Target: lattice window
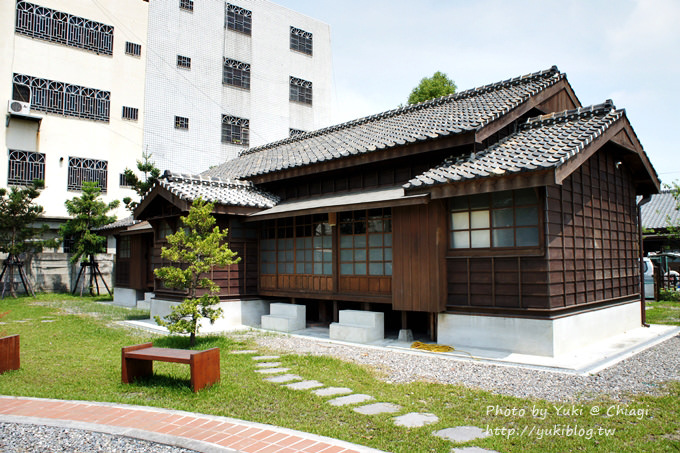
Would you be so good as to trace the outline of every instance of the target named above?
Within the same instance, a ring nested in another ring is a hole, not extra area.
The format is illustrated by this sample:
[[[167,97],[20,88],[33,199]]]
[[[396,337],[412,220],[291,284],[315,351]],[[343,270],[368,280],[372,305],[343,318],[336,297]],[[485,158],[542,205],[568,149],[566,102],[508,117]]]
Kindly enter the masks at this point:
[[[136,56],[140,56],[141,54],[141,45],[139,44],[133,43],[129,41],[125,43],[125,53],[128,55]]]
[[[193,11],[194,7],[194,3],[193,0],[180,0],[179,5],[180,9],[187,11]]]
[[[313,51],[313,36],[311,32],[309,32],[290,26],[290,49],[304,53],[308,55],[312,55]]]
[[[250,11],[235,5],[227,4],[226,21],[226,28],[246,34],[251,36],[252,28],[252,12]]]
[[[128,180],[125,174],[126,173],[120,173],[119,176],[119,186],[122,187],[133,187],[133,186]]]
[[[291,101],[299,102],[308,104],[312,105],[312,82],[308,81],[298,78],[290,76],[289,80],[290,86],[290,97],[289,97]]]
[[[180,55],[177,55],[177,67],[186,69],[190,69],[191,67],[191,58],[189,57],[184,56]]]
[[[390,209],[374,209],[366,211],[358,211],[339,213],[340,267],[340,275],[371,275],[385,276],[392,275],[392,234],[391,213]]]
[[[305,134],[306,132],[307,131],[296,129],[290,128],[289,131],[289,137],[293,137]]]
[[[67,116],[108,122],[110,114],[110,92],[66,83],[19,74],[15,73],[13,77],[13,96],[19,96],[19,101],[28,96],[30,100],[32,110],[42,111]]]
[[[100,188],[102,193],[106,193],[107,187],[108,161],[103,160],[75,157],[69,157],[68,175],[67,190],[81,190],[83,182],[96,182]]]
[[[223,115],[222,118],[222,142],[247,146],[249,145],[249,120],[233,116]]]
[[[8,185],[28,185],[37,179],[45,181],[45,154],[27,151],[9,150]]]
[[[229,85],[239,87],[250,90],[250,64],[244,63],[231,59],[224,58],[223,75],[223,83]]]
[[[112,26],[36,5],[22,0],[18,0],[16,4],[16,18],[15,31],[20,34],[44,40],[87,50],[100,54],[112,55],[114,27]]]
[[[122,109],[122,118],[125,119],[135,121],[139,120],[138,119],[138,108],[123,106]]]
[[[181,129],[188,130],[189,126],[189,120],[187,117],[175,116],[175,128],[177,129]]]

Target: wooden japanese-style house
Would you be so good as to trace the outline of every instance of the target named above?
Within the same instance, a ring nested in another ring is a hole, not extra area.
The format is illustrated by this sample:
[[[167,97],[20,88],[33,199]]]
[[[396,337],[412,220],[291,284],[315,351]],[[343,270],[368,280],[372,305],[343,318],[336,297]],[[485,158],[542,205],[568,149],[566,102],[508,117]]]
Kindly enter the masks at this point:
[[[645,320],[640,298],[640,239],[637,195],[648,196],[659,191],[659,180],[623,110],[617,110],[610,102],[583,108],[564,74],[554,68],[323,129],[244,151],[239,157],[196,176],[168,174],[139,204],[134,216],[150,223],[154,231],[153,265],[162,265],[159,254],[165,236],[178,228],[178,219],[198,196],[216,203],[215,215],[220,225],[229,228],[229,245],[243,258],[239,264],[212,272],[226,304],[232,300],[242,322],[250,300],[254,311],[265,310],[268,299],[306,305],[308,322],[329,323],[337,319],[338,310],[352,309],[384,312],[386,331],[409,328],[449,345],[487,348],[552,356],[641,325]],[[155,300],[176,302],[183,296],[155,282]]]

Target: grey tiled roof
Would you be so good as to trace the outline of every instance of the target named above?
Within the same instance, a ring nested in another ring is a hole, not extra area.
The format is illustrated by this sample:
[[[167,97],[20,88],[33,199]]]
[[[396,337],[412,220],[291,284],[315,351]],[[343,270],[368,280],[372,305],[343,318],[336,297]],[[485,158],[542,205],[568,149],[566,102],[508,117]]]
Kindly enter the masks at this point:
[[[499,142],[480,152],[448,159],[443,164],[416,177],[404,185],[406,189],[495,176],[559,167],[582,150],[596,138],[602,134],[613,124],[625,115],[625,110],[616,110],[611,100],[602,104],[545,115],[531,119],[520,126],[520,130]]]
[[[102,227],[93,229],[96,231],[103,231],[112,230],[120,228],[126,228],[142,221],[138,220],[134,220],[132,216],[129,216],[122,219],[116,221],[110,224],[102,226]]]
[[[304,134],[245,151],[237,158],[206,171],[202,175],[226,178],[245,178],[342,158],[450,135],[477,130],[522,104],[532,96],[567,77],[554,66],[549,69],[417,104],[389,111],[335,126]]]
[[[205,177],[198,175],[189,175],[174,173],[166,171],[157,184],[185,201],[192,201],[200,197],[204,200],[224,205],[231,206],[262,208],[270,208],[276,205],[280,199],[276,196],[263,191],[256,187],[250,181],[226,180],[215,178]]]
[[[677,208],[678,202],[673,195],[670,190],[663,190],[661,193],[652,195],[650,201],[641,207],[641,221],[643,228],[654,229],[666,228],[670,225],[676,225],[680,224],[680,212]]]

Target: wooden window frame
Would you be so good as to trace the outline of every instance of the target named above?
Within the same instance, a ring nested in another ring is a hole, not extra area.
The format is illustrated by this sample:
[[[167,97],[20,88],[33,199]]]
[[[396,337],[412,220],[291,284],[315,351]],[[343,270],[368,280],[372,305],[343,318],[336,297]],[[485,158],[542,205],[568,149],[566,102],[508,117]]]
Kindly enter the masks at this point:
[[[364,210],[343,212],[338,214],[338,277],[351,277],[355,276],[366,277],[388,277],[392,275],[393,258],[392,254],[393,246],[392,217],[390,207]],[[378,221],[382,226],[380,230],[371,231],[370,220]],[[372,253],[380,249],[381,259],[372,259]],[[381,236],[380,244],[371,244],[372,236],[376,237]],[[343,272],[343,266],[352,265],[352,273]],[[351,248],[342,238],[352,236]],[[365,265],[365,273],[357,273],[357,267]],[[383,268],[380,273],[373,273],[371,269],[377,269],[377,265]],[[357,245],[357,238],[364,238]],[[364,259],[356,257],[364,255]],[[348,259],[350,253],[352,258]]]

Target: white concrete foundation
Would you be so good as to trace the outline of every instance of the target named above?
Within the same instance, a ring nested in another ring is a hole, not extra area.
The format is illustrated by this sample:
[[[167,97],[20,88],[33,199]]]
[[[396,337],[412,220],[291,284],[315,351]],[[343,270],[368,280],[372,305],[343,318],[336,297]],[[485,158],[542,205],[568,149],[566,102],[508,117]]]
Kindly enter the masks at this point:
[[[329,334],[330,339],[335,340],[362,343],[369,343],[384,339],[384,313],[380,312],[363,311],[355,310],[339,310],[339,323],[330,323]]]
[[[214,324],[210,324],[209,320],[202,319],[199,326],[199,333],[208,333],[242,329],[246,327],[259,327],[262,314],[268,313],[270,301],[258,299],[251,300],[238,300],[221,302],[217,305],[222,309],[223,313],[221,317],[216,320]],[[176,302],[153,298],[150,303],[150,319],[154,320],[156,316],[164,317],[171,313],[173,307],[180,304]]]
[[[118,287],[114,287],[114,292],[113,303],[117,305],[129,307],[136,307],[139,299],[143,297],[143,293],[144,292],[129,288]]]
[[[306,326],[306,309],[305,305],[297,305],[285,303],[270,303],[270,314],[261,316],[261,327],[264,329],[285,332],[291,332],[304,329]]]
[[[438,319],[438,343],[452,346],[457,349],[471,348],[490,349],[513,353],[556,357],[640,327],[641,323],[640,314],[641,310],[640,301],[629,303],[550,320],[471,315],[440,313]]]

